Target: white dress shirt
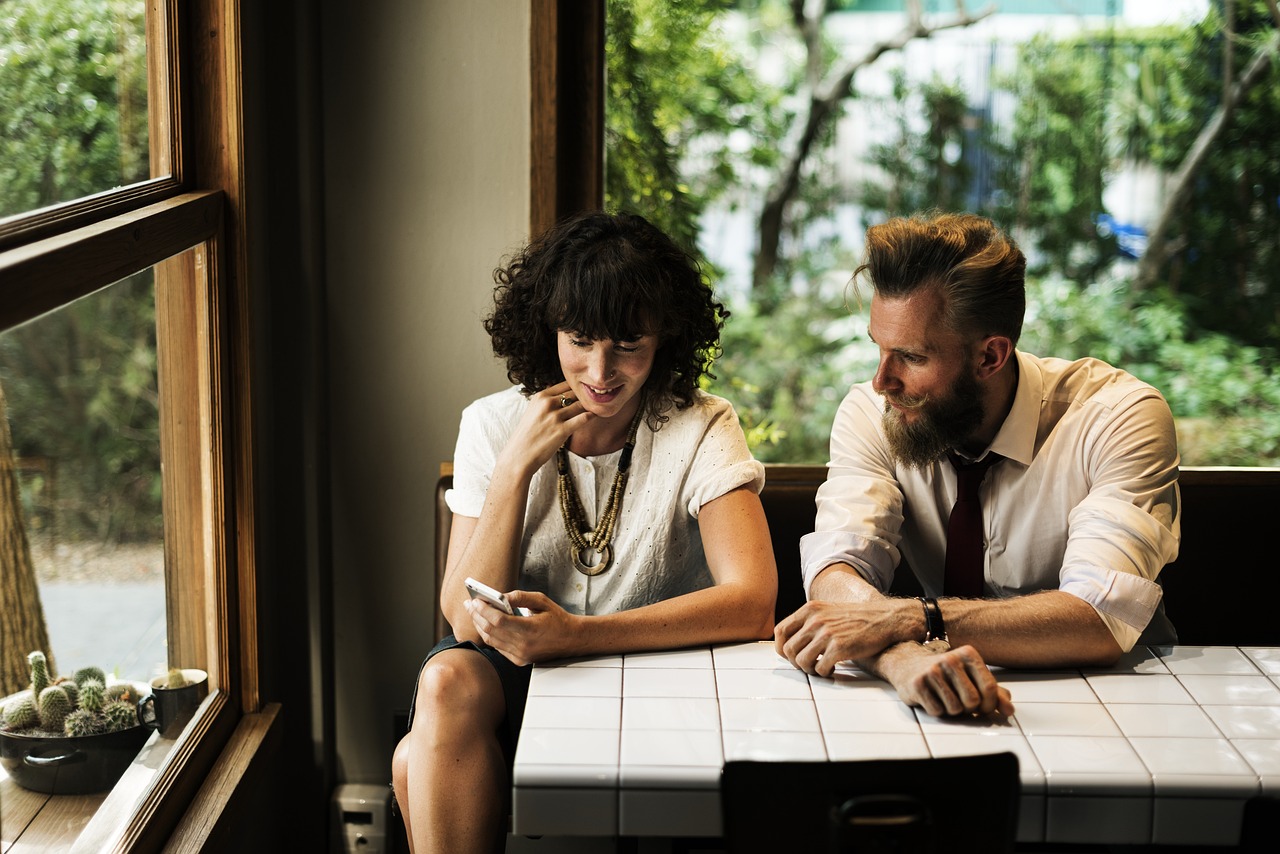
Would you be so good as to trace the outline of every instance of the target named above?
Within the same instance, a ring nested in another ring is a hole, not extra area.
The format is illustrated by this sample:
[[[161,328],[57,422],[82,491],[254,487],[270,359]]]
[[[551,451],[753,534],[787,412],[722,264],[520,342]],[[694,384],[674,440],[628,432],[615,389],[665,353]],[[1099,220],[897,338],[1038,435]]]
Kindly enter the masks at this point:
[[[518,587],[543,592],[567,610],[577,614],[603,614],[642,606],[713,585],[696,520],[703,505],[747,483],[758,493],[764,484],[764,468],[750,453],[733,407],[722,398],[696,391],[695,403],[686,410],[668,409],[669,420],[655,432],[641,422],[613,540],[614,566],[597,576],[587,577],[573,567],[570,544],[559,506],[555,456],[536,472],[531,483],[523,533],[523,559]],[[454,487],[445,494],[448,505],[455,514],[479,518],[498,455],[511,437],[529,401],[515,387],[475,401],[463,411],[454,460]],[[573,482],[589,523],[597,521],[609,497],[620,456],[620,451],[596,457],[569,456]]]
[[[1047,589],[1068,591],[1094,607],[1124,650],[1131,649],[1150,622],[1155,641],[1173,633],[1161,611],[1153,623],[1162,592],[1155,580],[1162,568],[1177,556],[1181,528],[1176,438],[1170,408],[1156,389],[1096,359],[1068,361],[1016,352],[1019,375],[1013,407],[989,449],[1007,458],[990,469],[981,487],[984,533],[984,596],[1005,598]],[[853,387],[842,403],[833,426],[828,481],[818,490],[815,532],[801,539],[801,558],[806,594],[819,571],[836,562],[849,563],[880,591],[888,590],[900,558],[904,557],[929,596],[942,595],[947,521],[958,490],[954,469],[945,459],[920,470],[898,464],[889,451],[882,425],[884,401],[866,382]]]

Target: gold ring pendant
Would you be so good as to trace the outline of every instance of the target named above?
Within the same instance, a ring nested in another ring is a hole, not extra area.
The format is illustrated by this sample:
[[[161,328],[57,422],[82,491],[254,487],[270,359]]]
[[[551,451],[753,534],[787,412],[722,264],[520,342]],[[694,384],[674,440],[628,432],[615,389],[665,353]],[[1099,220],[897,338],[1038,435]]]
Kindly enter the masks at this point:
[[[613,556],[611,545],[605,545],[598,551],[590,546],[571,550],[574,566],[576,570],[587,576],[593,577],[607,571],[611,564]],[[589,562],[591,557],[596,557],[597,561],[593,563]]]

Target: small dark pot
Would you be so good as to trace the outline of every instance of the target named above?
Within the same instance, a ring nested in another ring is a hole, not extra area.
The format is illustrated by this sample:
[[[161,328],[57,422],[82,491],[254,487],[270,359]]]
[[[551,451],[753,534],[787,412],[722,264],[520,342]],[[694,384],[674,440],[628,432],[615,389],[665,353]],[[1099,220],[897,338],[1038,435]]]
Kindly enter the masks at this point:
[[[51,794],[85,794],[106,791],[113,787],[143,746],[150,734],[148,727],[139,725],[126,730],[97,735],[79,736],[42,736],[0,731],[0,762],[8,774],[19,786],[34,791]]]

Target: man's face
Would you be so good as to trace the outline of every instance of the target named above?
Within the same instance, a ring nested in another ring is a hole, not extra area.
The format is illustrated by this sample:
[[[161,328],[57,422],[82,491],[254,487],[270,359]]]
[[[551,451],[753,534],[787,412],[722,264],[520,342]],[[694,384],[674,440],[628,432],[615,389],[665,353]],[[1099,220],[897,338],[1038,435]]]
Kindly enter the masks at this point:
[[[970,349],[959,334],[943,325],[940,299],[932,289],[924,289],[902,299],[872,298],[869,332],[880,351],[880,360],[872,387],[885,398],[884,426],[892,454],[908,467],[923,467],[943,457],[949,450],[960,445],[981,426],[985,413]]]

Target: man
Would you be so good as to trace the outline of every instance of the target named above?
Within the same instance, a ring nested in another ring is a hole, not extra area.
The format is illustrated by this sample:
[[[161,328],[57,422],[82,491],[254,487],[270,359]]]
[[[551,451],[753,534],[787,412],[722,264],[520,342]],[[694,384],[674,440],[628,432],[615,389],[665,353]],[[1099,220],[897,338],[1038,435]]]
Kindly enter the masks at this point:
[[[839,661],[855,660],[893,684],[904,701],[934,715],[1012,711],[1010,696],[987,667],[1106,666],[1138,643],[1174,642],[1175,635],[1160,606],[1159,570],[1177,556],[1179,537],[1178,453],[1170,408],[1157,390],[1100,361],[1039,358],[1016,350],[1025,308],[1025,258],[1010,238],[981,216],[946,214],[895,219],[868,230],[865,262],[853,277],[867,273],[872,285],[869,334],[880,350],[879,366],[871,381],[854,386],[841,404],[833,427],[828,481],[818,490],[816,530],[800,541],[807,604],[776,626],[777,651],[805,672],[829,675]],[[961,577],[963,533],[947,534],[961,478],[976,485],[979,508],[968,502],[954,519],[973,518],[971,578]],[[926,592],[920,600],[886,596],[899,560],[904,557]],[[948,565],[949,538],[956,575]]]

